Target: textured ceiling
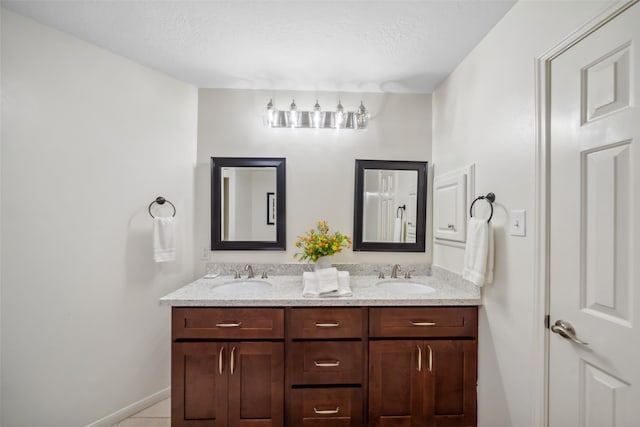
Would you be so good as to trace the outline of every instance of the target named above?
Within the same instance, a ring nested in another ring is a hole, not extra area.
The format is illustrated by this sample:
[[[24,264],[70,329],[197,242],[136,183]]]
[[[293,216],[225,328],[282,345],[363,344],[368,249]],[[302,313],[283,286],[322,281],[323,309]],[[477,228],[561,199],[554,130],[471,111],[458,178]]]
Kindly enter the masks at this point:
[[[514,4],[516,0],[360,1],[264,1],[89,0],[62,1],[2,0],[2,6],[200,87],[287,90],[394,92],[430,93],[442,81]]]

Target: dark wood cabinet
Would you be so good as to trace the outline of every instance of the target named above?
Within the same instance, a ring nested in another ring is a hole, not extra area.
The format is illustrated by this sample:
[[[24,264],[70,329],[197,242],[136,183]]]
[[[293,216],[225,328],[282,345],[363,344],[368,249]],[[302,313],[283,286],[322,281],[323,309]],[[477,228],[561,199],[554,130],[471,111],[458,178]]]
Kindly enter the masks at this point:
[[[228,375],[223,370],[226,344],[214,342],[201,343],[185,342],[172,344],[172,426],[217,427],[227,426],[228,413],[227,409],[228,395]]]
[[[445,309],[420,308],[398,309],[371,309],[371,335],[386,338],[369,342],[369,425],[379,427],[397,426],[418,427],[467,427],[476,425],[477,341],[477,307],[467,307],[460,309],[451,309],[451,318],[447,318]]]
[[[423,345],[430,349],[432,356],[432,366],[427,383],[430,389],[427,404],[429,408],[428,414],[431,418],[433,426],[475,426],[477,421],[476,412],[477,360],[477,342],[473,340],[452,339],[448,340],[441,340],[425,341]],[[427,358],[430,353],[424,353]]]
[[[419,364],[419,349],[420,341],[376,341],[370,342],[369,383],[369,403],[370,425],[383,427],[388,426],[410,426],[415,427],[426,426],[426,412],[425,403],[426,385],[424,379],[424,372]]]
[[[172,427],[199,427],[299,427],[470,427],[476,425],[477,335],[477,307],[374,307],[270,308],[218,308],[174,307],[172,323]]]
[[[286,407],[288,426],[313,427],[364,427],[365,411],[367,343],[367,308],[324,307],[322,308],[292,308],[287,310],[287,375],[286,388],[287,392]]]
[[[219,313],[225,309],[187,309],[192,310],[206,310],[190,313],[178,309],[177,318],[197,318],[199,327],[192,327],[201,340],[193,341],[176,338],[172,346],[172,427],[239,427],[249,425],[259,427],[282,427],[284,422],[284,341],[249,341],[248,327],[244,330],[232,324],[258,325],[256,335],[261,338],[265,331],[274,329],[266,326],[271,318],[280,316],[275,311],[264,311],[257,319],[255,313],[245,319],[240,312]],[[174,317],[174,336],[179,336],[186,322],[176,322]],[[243,336],[243,341],[232,340],[238,335]],[[283,330],[275,334],[283,337]],[[176,331],[176,323],[182,327]],[[216,340],[208,340],[212,335]],[[223,337],[232,339],[222,341]],[[208,314],[213,320],[207,319]]]

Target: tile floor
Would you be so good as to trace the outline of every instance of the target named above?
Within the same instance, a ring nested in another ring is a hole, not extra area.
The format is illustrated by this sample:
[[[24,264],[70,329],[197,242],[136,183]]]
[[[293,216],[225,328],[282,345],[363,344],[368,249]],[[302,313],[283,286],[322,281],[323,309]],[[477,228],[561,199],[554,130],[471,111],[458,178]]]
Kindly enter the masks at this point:
[[[122,421],[114,425],[114,427],[170,427],[171,423],[170,416],[171,408],[170,397],[150,407],[145,409]]]

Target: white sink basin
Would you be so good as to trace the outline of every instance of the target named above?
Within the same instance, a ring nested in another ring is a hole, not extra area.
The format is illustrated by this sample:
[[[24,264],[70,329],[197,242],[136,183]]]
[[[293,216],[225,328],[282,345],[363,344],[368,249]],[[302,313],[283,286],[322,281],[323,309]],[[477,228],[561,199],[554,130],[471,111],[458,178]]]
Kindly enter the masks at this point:
[[[216,287],[215,286],[215,290],[224,291],[235,291],[250,292],[270,290],[272,288],[272,284],[267,281],[256,279],[237,279],[225,283]]]
[[[435,292],[435,289],[421,282],[415,280],[409,279],[390,279],[378,282],[375,286],[380,289],[391,291],[396,291],[405,293],[420,294],[430,293]]]

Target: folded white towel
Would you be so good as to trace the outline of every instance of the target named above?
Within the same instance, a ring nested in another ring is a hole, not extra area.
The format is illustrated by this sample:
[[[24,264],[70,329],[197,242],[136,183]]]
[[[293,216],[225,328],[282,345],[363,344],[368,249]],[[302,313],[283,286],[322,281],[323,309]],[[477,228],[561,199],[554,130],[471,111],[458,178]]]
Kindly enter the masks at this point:
[[[175,236],[175,223],[173,217],[155,217],[153,225],[153,253],[155,262],[159,263],[161,262],[174,261],[176,257]]]
[[[303,272],[303,281],[304,285],[303,294],[304,297],[341,297],[352,296],[352,292],[350,286],[349,272],[345,271],[337,271],[338,286],[337,289],[333,291],[322,293],[319,290],[318,276],[317,276],[316,272]]]
[[[317,280],[318,286],[318,290],[319,294],[325,294],[339,290],[338,289],[338,270],[333,267],[331,268],[317,269],[315,272]]]
[[[464,262],[464,267],[462,277],[478,286],[482,286],[486,283],[491,283],[493,279],[494,250],[493,231],[491,224],[485,219],[477,218],[470,218],[467,227],[467,235]]]

